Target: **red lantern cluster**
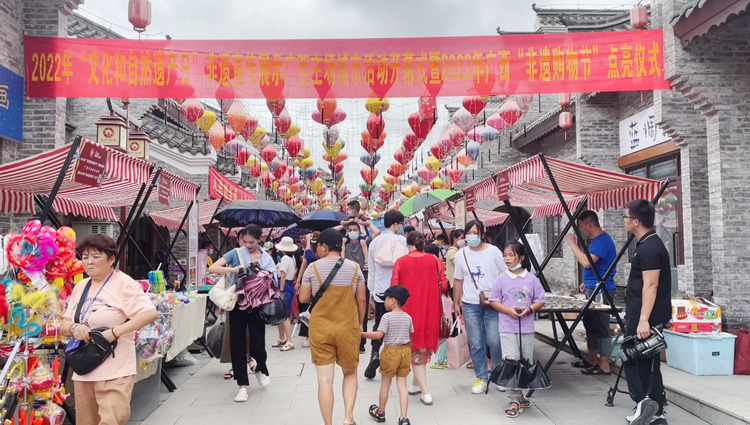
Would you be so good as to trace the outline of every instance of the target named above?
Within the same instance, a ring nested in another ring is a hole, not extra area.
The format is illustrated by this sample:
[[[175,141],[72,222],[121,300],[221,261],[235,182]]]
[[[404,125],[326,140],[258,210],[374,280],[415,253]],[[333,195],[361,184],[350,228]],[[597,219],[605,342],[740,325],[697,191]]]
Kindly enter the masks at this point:
[[[560,114],[559,119],[559,126],[564,130],[565,134],[565,140],[567,140],[567,132],[572,126],[573,117],[572,113],[566,110],[572,103],[571,93],[559,93],[559,103],[563,110]]]

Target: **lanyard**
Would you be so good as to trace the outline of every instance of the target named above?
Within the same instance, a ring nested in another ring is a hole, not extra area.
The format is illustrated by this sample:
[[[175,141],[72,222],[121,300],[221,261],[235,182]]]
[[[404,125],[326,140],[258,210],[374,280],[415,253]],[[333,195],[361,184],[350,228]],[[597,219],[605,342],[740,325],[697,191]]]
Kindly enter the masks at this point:
[[[93,305],[94,302],[101,292],[104,287],[108,282],[114,273],[114,269],[99,289],[95,296],[93,297],[88,306],[88,307],[82,310],[79,321],[83,323],[86,315]],[[90,287],[86,289],[86,293],[83,299],[84,305],[89,293]]]

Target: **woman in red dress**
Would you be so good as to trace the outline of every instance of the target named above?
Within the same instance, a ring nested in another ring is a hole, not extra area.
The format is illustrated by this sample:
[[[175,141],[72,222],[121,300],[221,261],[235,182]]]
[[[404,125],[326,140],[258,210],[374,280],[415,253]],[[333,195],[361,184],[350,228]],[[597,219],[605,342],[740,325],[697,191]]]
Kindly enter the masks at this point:
[[[408,234],[407,239],[409,253],[396,261],[393,271],[391,285],[401,285],[408,289],[410,296],[408,302],[402,309],[412,317],[415,332],[412,335],[412,362],[414,374],[412,384],[408,391],[410,395],[421,394],[421,401],[426,405],[432,405],[433,401],[428,388],[426,376],[426,369],[432,354],[437,351],[442,306],[441,295],[447,291],[449,286],[445,273],[444,265],[433,255],[424,252],[425,238],[419,231],[413,231]]]

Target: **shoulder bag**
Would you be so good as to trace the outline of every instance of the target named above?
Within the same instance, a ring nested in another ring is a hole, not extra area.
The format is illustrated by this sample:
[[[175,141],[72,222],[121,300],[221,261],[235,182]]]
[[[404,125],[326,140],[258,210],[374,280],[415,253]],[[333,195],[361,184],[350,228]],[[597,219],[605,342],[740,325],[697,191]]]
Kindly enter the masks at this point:
[[[452,331],[452,320],[446,317],[445,312],[443,309],[442,301],[440,272],[437,257],[435,260],[437,277],[438,283],[438,304],[441,312],[439,334],[439,339],[447,339],[451,337]]]
[[[221,309],[227,311],[232,311],[236,305],[238,297],[236,293],[236,286],[232,284],[230,273],[225,273],[209,292],[209,299],[217,306]],[[235,250],[241,265],[244,269],[244,263],[238,247]]]
[[[88,344],[73,338],[68,344],[65,350],[65,356],[66,362],[70,365],[74,372],[80,376],[85,375],[93,371],[101,365],[110,355],[114,358],[114,351],[117,345],[117,340],[110,343],[101,333],[110,329],[103,327],[90,330],[90,342]],[[74,317],[74,323],[78,324],[80,320],[81,311],[92,283],[90,279],[79,301]]]
[[[343,264],[345,259],[341,258],[336,262],[334,267],[313,298],[307,311],[301,313],[299,317],[301,322],[308,326],[310,323],[311,313],[315,306],[319,301],[324,293],[330,285],[333,279]],[[316,267],[316,263],[313,263],[312,267]],[[356,278],[356,270],[355,272],[355,280]]]
[[[477,284],[474,276],[471,272],[467,257],[464,250],[464,257],[468,272],[475,287],[479,293],[480,306],[484,308],[491,308],[489,300],[492,291],[480,291]]]

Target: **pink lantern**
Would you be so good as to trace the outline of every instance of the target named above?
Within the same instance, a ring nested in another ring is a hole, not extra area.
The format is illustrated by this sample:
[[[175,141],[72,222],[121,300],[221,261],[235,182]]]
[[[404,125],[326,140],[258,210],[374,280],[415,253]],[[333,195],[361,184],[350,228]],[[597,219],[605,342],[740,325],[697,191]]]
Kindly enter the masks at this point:
[[[267,188],[271,186],[271,184],[275,181],[275,177],[269,172],[267,171],[262,173],[261,181],[263,185]]]
[[[274,159],[276,158],[277,154],[276,150],[270,144],[263,149],[260,153],[261,158],[268,163],[269,163]]]
[[[448,151],[445,146],[441,143],[437,143],[432,146],[431,145],[430,151],[434,157],[438,159],[438,160],[442,160],[447,155]]]
[[[247,162],[251,155],[251,152],[246,148],[242,148],[236,157],[236,163],[240,166],[244,166],[246,162]]]
[[[534,95],[530,94],[522,94],[517,96],[516,94],[515,99],[522,113],[524,114],[529,110],[532,103],[534,99]]]
[[[508,124],[498,112],[489,117],[486,124],[490,127],[500,131],[508,127]]]
[[[283,135],[288,131],[292,123],[291,118],[287,110],[285,108],[277,115],[279,116],[274,119],[274,123],[276,127],[276,132]]]
[[[412,130],[409,130],[404,137],[402,144],[402,147],[406,153],[406,151],[411,152],[415,152],[421,145],[421,140],[417,138],[417,137]]]
[[[571,113],[567,111],[562,111],[559,117],[559,125],[565,132],[565,140],[567,140],[567,132],[572,126],[572,121],[573,117]]]
[[[247,119],[243,128],[240,133],[246,141],[250,141],[250,139],[255,131],[258,127],[258,119],[251,114],[247,114]]]
[[[242,104],[239,100],[235,100],[229,110],[227,116],[227,120],[229,124],[236,133],[241,133],[247,121],[247,115],[244,108]]]
[[[234,89],[232,85],[222,85],[216,90],[215,95],[216,99],[219,104],[221,109],[224,114],[227,114],[234,101],[235,97],[235,93]]]
[[[296,157],[299,153],[302,147],[302,140],[296,135],[287,140],[285,145],[287,150],[289,154],[292,158]]]
[[[414,133],[418,139],[425,139],[434,125],[433,121],[427,120],[429,121],[422,122],[420,117],[419,112],[415,112],[408,117],[408,121],[411,128]]]
[[[194,124],[202,117],[205,111],[204,107],[200,101],[194,98],[191,98],[184,101],[181,106],[180,110],[183,115],[188,121]]]
[[[423,179],[429,181],[433,179],[437,176],[437,173],[432,172],[429,170],[423,165],[418,168],[417,173],[418,176]]]
[[[562,108],[566,108],[572,104],[572,97],[570,93],[560,93],[559,96],[559,103]]]
[[[508,99],[501,107],[498,112],[500,116],[509,126],[513,126],[518,120],[522,115],[522,111],[516,101],[512,99]]]
[[[630,14],[630,22],[631,26],[635,29],[641,29],[645,28],[648,24],[648,11],[646,7],[639,4],[632,8]]]
[[[128,7],[128,14],[129,22],[132,24],[135,31],[140,33],[144,32],[146,28],[151,22],[151,5],[149,0],[129,0]]]
[[[284,97],[274,99],[267,99],[266,103],[269,110],[274,118],[278,117],[280,113],[284,110],[286,102]]]

